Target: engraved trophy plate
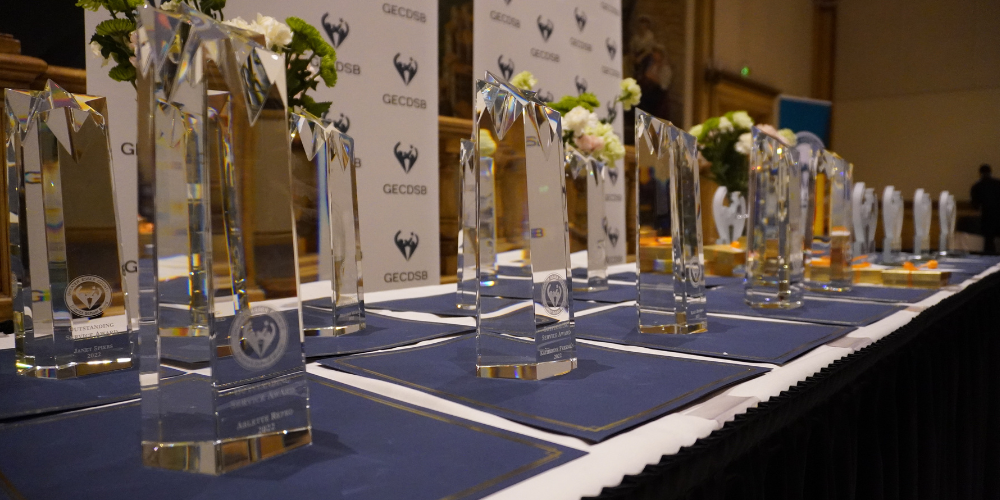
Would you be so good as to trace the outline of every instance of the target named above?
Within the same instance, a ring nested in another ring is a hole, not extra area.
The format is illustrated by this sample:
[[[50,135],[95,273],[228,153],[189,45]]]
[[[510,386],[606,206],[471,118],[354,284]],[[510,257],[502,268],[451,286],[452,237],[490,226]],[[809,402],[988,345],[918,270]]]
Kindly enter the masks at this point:
[[[801,169],[795,166],[788,146],[754,126],[751,131],[753,144],[749,161],[749,225],[747,239],[747,260],[745,285],[745,299],[748,305],[757,308],[797,308],[803,303],[803,238],[801,200]],[[817,200],[817,213],[821,205]]]
[[[307,336],[336,336],[361,331],[365,325],[359,227],[353,139],[329,123],[304,112],[292,114],[290,120],[292,139],[292,164],[298,257],[298,276],[303,305],[303,330]]]
[[[854,224],[852,212],[853,180],[853,166],[838,155],[827,150],[819,150],[814,153],[814,160],[816,173],[815,184],[815,195],[816,203],[812,227],[812,239],[810,264],[805,283],[807,289],[817,291],[840,292],[849,291],[853,285],[854,275],[852,268]]]
[[[5,90],[6,181],[8,188],[10,259],[17,371],[24,376],[61,379],[133,367],[133,352],[120,247],[122,235],[116,215],[113,172],[109,142],[106,98],[71,94],[50,80],[43,91]]]
[[[477,153],[473,156],[480,172],[480,241],[492,233],[496,251],[479,244],[480,296],[503,296],[518,303],[498,308],[479,300],[477,315],[477,375],[481,377],[510,378],[537,380],[567,373],[577,365],[573,324],[567,212],[561,121],[559,113],[510,85],[489,75],[490,81],[477,81],[474,135]],[[492,196],[484,196],[483,190],[493,186]],[[492,220],[494,228],[484,228]]]
[[[643,333],[667,333],[686,334],[704,332],[707,328],[704,263],[701,222],[700,189],[696,138],[682,130],[643,111],[636,109],[636,146],[637,164],[642,171],[636,178],[636,212],[647,206],[656,216],[636,217],[636,233],[655,231],[656,236],[671,236],[672,255],[670,267],[652,251],[643,251],[643,239],[638,240],[637,256],[639,261],[637,310],[639,331]]]
[[[302,312],[297,275],[298,242],[293,204],[289,118],[287,114],[284,59],[248,37],[254,34],[222,25],[181,3],[177,12],[165,12],[146,6],[140,8],[137,46],[139,225],[146,235],[140,249],[140,346],[144,463],[151,466],[218,475],[312,442],[303,350]],[[184,337],[207,337],[207,342],[192,342],[190,348],[202,346],[209,361],[200,372],[161,383],[159,368],[164,347],[189,340]]]
[[[574,151],[570,151],[565,153],[569,237],[574,291],[585,292],[607,290],[607,245],[606,234],[607,219],[605,215],[605,185],[607,181],[607,169],[603,163]]]

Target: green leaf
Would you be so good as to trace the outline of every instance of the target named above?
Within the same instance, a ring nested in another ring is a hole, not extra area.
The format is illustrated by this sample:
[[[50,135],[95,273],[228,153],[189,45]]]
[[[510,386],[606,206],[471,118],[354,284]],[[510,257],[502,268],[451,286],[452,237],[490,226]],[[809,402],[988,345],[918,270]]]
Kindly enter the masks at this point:
[[[96,26],[95,31],[96,35],[115,37],[123,37],[127,38],[136,28],[136,22],[126,19],[119,18],[117,19],[111,19],[103,21]]]
[[[125,82],[134,82],[136,78],[136,69],[127,61],[120,63],[109,71],[109,76],[116,81]]]
[[[327,88],[332,88],[336,85],[338,77],[336,66],[336,58],[333,56],[322,56],[319,74]]]
[[[94,12],[98,11],[103,5],[102,1],[96,0],[78,0],[75,6]]]
[[[600,107],[601,103],[593,93],[585,92],[579,95],[580,106],[581,105],[588,108],[588,110],[593,111],[594,108]]]

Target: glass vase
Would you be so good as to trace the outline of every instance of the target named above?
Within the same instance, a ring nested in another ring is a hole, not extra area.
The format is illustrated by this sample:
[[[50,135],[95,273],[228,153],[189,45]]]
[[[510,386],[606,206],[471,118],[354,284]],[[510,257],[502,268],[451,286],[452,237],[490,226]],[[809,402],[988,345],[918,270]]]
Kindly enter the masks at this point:
[[[853,285],[854,275],[852,268],[852,226],[853,166],[835,153],[825,150],[815,152],[815,166],[816,170],[815,191],[816,207],[812,225],[812,235],[811,258],[805,283],[807,289],[818,291],[840,292],[849,291]]]
[[[747,239],[747,260],[745,285],[745,301],[753,308],[776,308],[789,309],[801,306],[803,302],[803,243],[804,231],[801,226],[801,170],[797,168],[788,147],[778,139],[753,126],[752,131],[752,147],[749,159],[749,225]]]

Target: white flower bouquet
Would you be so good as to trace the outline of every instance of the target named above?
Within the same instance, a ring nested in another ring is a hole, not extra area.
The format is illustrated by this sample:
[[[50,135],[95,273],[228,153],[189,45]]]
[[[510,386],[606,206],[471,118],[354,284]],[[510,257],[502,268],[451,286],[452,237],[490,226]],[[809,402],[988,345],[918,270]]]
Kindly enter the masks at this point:
[[[746,111],[733,111],[719,117],[710,118],[703,123],[693,127],[688,131],[697,138],[701,157],[712,164],[709,170],[711,179],[731,192],[737,191],[746,193],[748,180],[748,161],[752,143],[750,130],[755,124]],[[788,145],[794,146],[796,142],[795,134],[789,129],[776,130],[772,125],[760,124],[758,128]]]

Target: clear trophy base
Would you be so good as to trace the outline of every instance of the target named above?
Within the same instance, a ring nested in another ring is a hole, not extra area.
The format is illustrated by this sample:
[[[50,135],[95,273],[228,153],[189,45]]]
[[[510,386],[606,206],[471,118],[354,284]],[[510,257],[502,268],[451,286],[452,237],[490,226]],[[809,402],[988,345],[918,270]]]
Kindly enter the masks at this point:
[[[62,380],[132,368],[134,360],[127,358],[95,361],[80,363],[73,362],[63,365],[53,365],[49,366],[37,364],[32,360],[20,358],[16,361],[17,372],[19,375],[37,378]]]
[[[476,311],[478,307],[474,304],[457,304],[457,308],[461,310]]]
[[[609,287],[606,280],[595,280],[593,279],[588,282],[574,280],[572,288],[573,292],[597,292],[609,290]]]
[[[487,365],[477,364],[477,376],[481,378],[497,378],[510,379],[541,380],[565,374],[578,367],[576,357],[568,359],[537,363],[522,363]]]
[[[336,337],[356,333],[364,329],[366,325],[364,322],[342,326],[321,328],[315,327],[309,327],[303,328],[304,335],[308,337]]]
[[[640,333],[655,334],[693,334],[707,332],[707,321],[695,323],[681,323],[661,325],[640,325],[639,329]]]
[[[849,292],[852,288],[852,284],[823,283],[806,282],[804,286],[806,290],[817,292],[833,292],[837,293],[844,292]]]
[[[793,294],[791,290],[774,289],[770,290],[759,287],[745,293],[745,302],[751,307],[757,309],[792,309],[800,307],[804,304],[801,296],[801,289],[798,294]]]
[[[220,475],[287,452],[312,443],[311,427],[284,430],[253,436],[221,441],[173,443],[142,442],[142,455],[144,465],[152,467],[211,475]]]

